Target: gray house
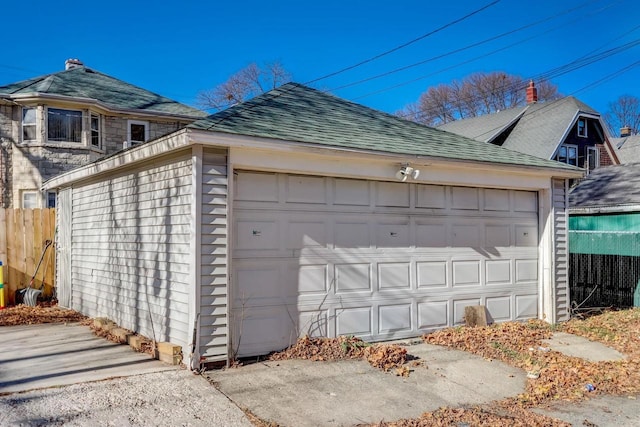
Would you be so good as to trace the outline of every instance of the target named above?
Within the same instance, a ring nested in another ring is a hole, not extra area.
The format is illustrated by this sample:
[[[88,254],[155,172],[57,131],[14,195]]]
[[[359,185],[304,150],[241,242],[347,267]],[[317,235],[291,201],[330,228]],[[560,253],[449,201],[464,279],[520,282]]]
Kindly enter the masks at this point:
[[[610,141],[601,115],[595,110],[574,97],[570,96],[551,101],[538,103],[536,89],[531,82],[527,92],[527,105],[511,108],[494,113],[450,122],[439,126],[440,129],[530,155],[584,168],[589,172],[601,166],[619,164],[616,152]]]
[[[583,175],[579,168],[510,151],[394,117],[292,82],[240,105],[195,122],[179,131],[51,179],[43,187],[59,194],[58,294],[60,303],[92,316],[106,316],[125,327],[181,346],[193,369],[201,364],[266,353],[286,347],[301,335],[330,336],[352,334],[371,341],[415,336],[430,330],[463,323],[464,307],[484,303],[495,321],[541,318],[554,322],[568,319],[567,262],[567,182]]]
[[[42,182],[54,176],[118,151],[125,145],[136,145],[175,131],[206,115],[205,113],[86,67],[77,58],[65,61],[65,70],[6,85],[0,87],[0,207],[28,208],[55,207],[55,193],[39,193]]]

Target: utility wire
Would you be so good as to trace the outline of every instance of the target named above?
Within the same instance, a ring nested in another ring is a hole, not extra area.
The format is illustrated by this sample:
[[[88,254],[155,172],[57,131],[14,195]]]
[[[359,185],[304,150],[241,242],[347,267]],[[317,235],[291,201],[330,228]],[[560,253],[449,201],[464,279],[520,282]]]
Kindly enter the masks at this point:
[[[448,23],[419,37],[396,47],[347,67],[312,80],[305,82],[304,85],[309,85],[336,75],[340,74],[376,60],[406,47],[465,20],[472,16],[477,14],[494,5],[500,2],[502,0],[495,0],[475,10],[462,17]],[[209,126],[207,129],[211,129],[213,127],[226,120],[234,114],[233,113],[224,115],[217,121]],[[269,99],[274,99],[285,94],[286,90],[274,95]],[[229,106],[235,105],[233,102]],[[258,105],[255,103],[253,108]]]
[[[612,56],[623,52],[640,44],[640,39],[635,40],[597,54],[588,55],[555,68],[531,77],[528,80],[540,81],[547,80],[560,76],[608,58]],[[517,85],[503,86],[500,90],[509,91],[524,90],[527,86]],[[438,110],[436,108],[421,110],[415,118],[419,119],[423,117],[427,117],[431,113]],[[473,103],[477,97],[473,96],[459,99],[463,103]],[[410,114],[400,114],[399,117],[406,117]],[[419,79],[425,78],[424,76]],[[369,94],[363,96],[369,96]]]
[[[336,87],[325,91],[334,91],[339,90],[357,85],[384,77],[434,61],[474,48],[519,32],[558,18],[564,15],[568,14],[602,0],[591,0],[573,8],[567,9],[561,12],[531,23],[486,39],[424,60],[392,70],[370,77],[361,80]],[[553,28],[566,28],[566,23],[561,26]],[[542,33],[539,35],[546,34],[554,29]],[[620,0],[619,3],[625,0]]]
[[[500,2],[502,0],[495,0],[461,17],[416,38],[391,49],[369,58],[352,65],[339,70],[309,81],[304,84],[306,85],[311,84],[326,79],[353,69],[374,61],[408,46],[439,32],[463,21],[479,13]]]

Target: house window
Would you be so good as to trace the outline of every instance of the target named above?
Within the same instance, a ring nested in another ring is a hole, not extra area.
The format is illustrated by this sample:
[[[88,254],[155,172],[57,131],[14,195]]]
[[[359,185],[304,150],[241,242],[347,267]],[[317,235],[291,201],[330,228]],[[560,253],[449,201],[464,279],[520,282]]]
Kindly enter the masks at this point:
[[[57,109],[49,108],[47,117],[48,131],[48,141],[65,142],[73,142],[78,143],[82,142],[82,111]]]
[[[91,134],[91,144],[93,147],[100,148],[101,146],[100,140],[101,134],[100,117],[95,114],[91,114],[90,118]]]
[[[577,154],[578,150],[578,147],[574,145],[562,145],[559,149],[556,159],[557,161],[571,165],[577,166],[578,162],[578,158]]]
[[[128,140],[131,146],[137,145],[146,142],[149,138],[149,123],[145,121],[128,120]]]
[[[23,191],[22,196],[22,208],[25,209],[33,209],[37,207],[37,201],[38,193],[35,191]]]
[[[22,135],[23,141],[30,141],[36,139],[36,108],[23,108],[22,113]]]
[[[55,192],[48,192],[47,195],[47,208],[55,208],[56,206],[56,202],[57,196]]]
[[[589,172],[599,167],[599,152],[597,147],[587,147],[587,168]]]
[[[586,119],[582,118],[579,118],[577,122],[577,133],[579,137],[587,137],[587,126]]]

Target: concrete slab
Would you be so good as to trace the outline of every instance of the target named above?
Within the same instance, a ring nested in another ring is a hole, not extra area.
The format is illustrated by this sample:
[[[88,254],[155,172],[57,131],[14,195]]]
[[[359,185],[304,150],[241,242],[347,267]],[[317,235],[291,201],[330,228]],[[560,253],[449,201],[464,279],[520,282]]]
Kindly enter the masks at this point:
[[[589,400],[577,403],[569,403],[565,402],[561,405],[556,405],[550,408],[542,409],[536,407],[533,411],[562,420],[576,426],[600,426],[635,427],[640,425],[640,413],[638,410],[640,407],[640,396],[632,395],[627,396],[599,396]]]
[[[365,361],[316,362],[297,360],[258,363],[238,368],[209,372],[205,375],[225,394],[241,407],[247,408],[262,419],[276,422],[283,426],[337,426],[395,420],[420,416],[424,411],[432,411],[442,406],[456,407],[466,404],[478,404],[519,394],[524,391],[526,379],[524,372],[497,361],[489,361],[468,353],[422,343],[408,347],[408,353],[422,360],[426,365],[414,367],[408,378],[399,377],[372,367]]]
[[[88,327],[77,324],[44,324],[40,325],[6,326],[0,328],[0,335],[2,342],[0,349],[0,394],[19,392],[32,389],[66,385],[90,381],[177,369],[177,368],[152,359],[149,355],[135,352],[128,346],[116,344],[94,335]]]
[[[602,343],[591,341],[583,337],[561,332],[555,332],[551,339],[543,340],[543,343],[553,350],[557,351],[569,356],[581,358],[592,362],[611,361],[616,361],[625,360],[625,356],[616,350],[606,346]]]

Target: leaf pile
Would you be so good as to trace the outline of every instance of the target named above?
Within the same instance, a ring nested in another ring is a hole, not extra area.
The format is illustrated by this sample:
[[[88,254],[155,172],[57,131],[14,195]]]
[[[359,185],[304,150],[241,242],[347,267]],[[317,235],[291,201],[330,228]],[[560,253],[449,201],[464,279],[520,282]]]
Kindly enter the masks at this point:
[[[87,318],[74,310],[61,308],[57,306],[50,306],[46,307],[40,306],[33,307],[21,304],[16,306],[0,310],[0,326],[9,326],[35,324],[52,323],[81,322]]]
[[[372,345],[353,336],[340,336],[336,338],[312,338],[308,336],[303,336],[294,345],[280,352],[272,354],[269,359],[274,360],[301,359],[315,361],[329,361],[353,359],[365,359],[373,366],[387,372],[394,368],[399,368],[406,362],[406,349],[397,345]]]
[[[377,427],[423,427],[466,426],[519,427],[531,426],[568,427],[572,425],[550,417],[527,411],[521,408],[505,409],[476,406],[471,408],[442,408],[432,412],[423,414],[421,418],[401,420],[387,423],[384,422],[373,425]]]
[[[616,342],[619,346],[619,350],[631,355],[628,360],[617,362],[592,362],[579,358],[567,356],[542,346],[541,340],[550,337],[553,331],[551,326],[539,320],[530,321],[526,323],[509,322],[485,327],[467,328],[453,328],[435,332],[423,337],[426,342],[455,348],[477,354],[489,359],[497,359],[524,370],[533,376],[527,381],[526,392],[509,402],[527,407],[538,405],[555,400],[566,400],[573,401],[582,399],[587,395],[603,393],[619,394],[640,392],[640,359],[637,348],[633,350],[634,335],[622,330],[619,325],[623,324],[630,330],[635,330],[636,347],[640,324],[640,313],[632,314],[624,312],[607,312],[603,320],[598,316],[583,320],[572,321],[562,328],[568,332],[581,331],[580,335],[587,336],[608,345]],[[586,384],[593,384],[595,389],[592,393],[585,389]]]

